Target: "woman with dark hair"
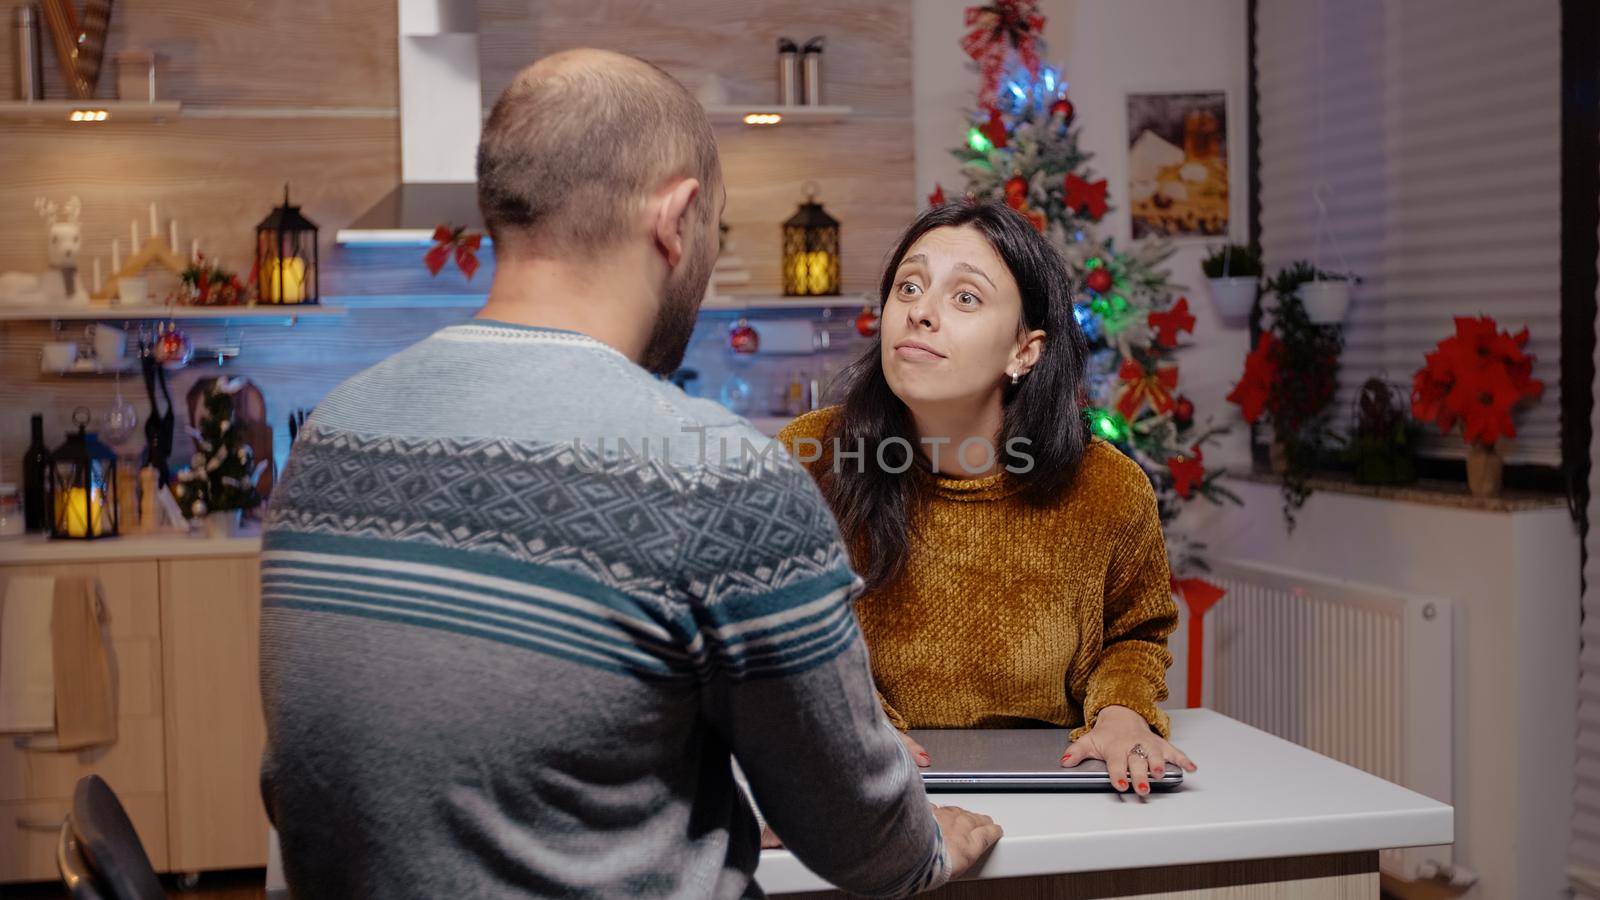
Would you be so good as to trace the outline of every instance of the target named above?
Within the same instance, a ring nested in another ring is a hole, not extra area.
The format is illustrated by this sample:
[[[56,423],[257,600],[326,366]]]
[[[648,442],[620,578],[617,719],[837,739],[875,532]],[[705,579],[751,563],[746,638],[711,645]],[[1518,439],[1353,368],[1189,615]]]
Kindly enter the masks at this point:
[[[1156,704],[1165,697],[1166,642],[1177,621],[1154,491],[1143,470],[1113,447],[1090,437],[1083,416],[1087,343],[1073,313],[1070,273],[1059,253],[1023,216],[996,203],[946,203],[923,213],[904,234],[882,278],[882,334],[844,374],[843,404],[799,417],[778,437],[811,472],[836,515],[867,590],[856,606],[885,712],[898,729],[1054,726],[1074,729],[1062,765],[1104,758],[1118,789],[1148,793],[1150,774],[1171,761],[1193,771],[1193,763],[1167,741],[1168,721]],[[927,754],[906,735],[905,741],[920,764],[929,765]]]

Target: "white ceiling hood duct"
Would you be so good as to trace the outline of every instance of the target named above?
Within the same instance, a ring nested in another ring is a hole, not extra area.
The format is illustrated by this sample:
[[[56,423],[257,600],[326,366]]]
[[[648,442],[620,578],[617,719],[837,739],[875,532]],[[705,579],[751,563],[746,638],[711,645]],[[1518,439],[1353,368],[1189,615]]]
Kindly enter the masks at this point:
[[[482,228],[475,183],[475,159],[482,126],[477,0],[398,0],[398,42],[402,183],[348,227],[337,231],[336,240],[341,245],[430,245],[434,228],[441,224]]]

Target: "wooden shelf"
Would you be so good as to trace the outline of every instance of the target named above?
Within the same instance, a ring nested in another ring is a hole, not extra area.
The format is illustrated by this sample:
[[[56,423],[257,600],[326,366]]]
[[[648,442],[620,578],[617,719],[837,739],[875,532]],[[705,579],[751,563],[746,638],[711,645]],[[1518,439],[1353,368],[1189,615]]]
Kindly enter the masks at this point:
[[[57,121],[64,125],[80,125],[84,127],[130,122],[146,122],[162,120],[180,115],[182,106],[179,101],[130,102],[111,100],[39,100],[0,102],[0,121]],[[78,122],[71,118],[74,112],[105,112],[104,120]]]
[[[0,321],[130,321],[153,320],[287,320],[291,322],[303,317],[338,317],[347,314],[342,307],[323,305],[274,305],[215,307],[187,306],[113,306],[92,304],[83,306],[13,307],[0,306]]]
[[[853,108],[845,106],[808,106],[773,104],[740,104],[721,106],[707,106],[706,111],[713,124],[742,124],[752,127],[775,127],[785,125],[827,124],[844,120],[852,114]],[[747,121],[747,116],[779,116],[779,122],[755,122]]]

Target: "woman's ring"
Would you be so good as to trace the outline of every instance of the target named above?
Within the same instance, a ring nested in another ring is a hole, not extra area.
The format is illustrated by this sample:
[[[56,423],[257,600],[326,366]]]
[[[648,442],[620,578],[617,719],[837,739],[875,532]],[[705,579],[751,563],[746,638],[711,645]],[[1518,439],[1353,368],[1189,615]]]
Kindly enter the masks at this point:
[[[1143,748],[1142,744],[1135,744],[1128,751],[1130,755],[1136,755],[1143,758],[1148,762],[1149,759],[1147,751]]]

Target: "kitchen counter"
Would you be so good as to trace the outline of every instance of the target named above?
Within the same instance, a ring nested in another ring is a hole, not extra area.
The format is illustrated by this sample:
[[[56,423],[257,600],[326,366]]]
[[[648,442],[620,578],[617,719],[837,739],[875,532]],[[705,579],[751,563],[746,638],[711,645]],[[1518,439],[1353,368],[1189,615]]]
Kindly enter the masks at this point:
[[[260,553],[259,529],[251,529],[238,537],[216,538],[178,534],[129,535],[91,540],[52,540],[40,534],[0,539],[0,564],[40,564],[103,561],[121,561],[252,556]]]
[[[1219,877],[1236,883],[1293,885],[1293,897],[1320,883],[1344,879],[1333,893],[1304,893],[1308,896],[1377,896],[1377,850],[1448,844],[1454,839],[1451,807],[1205,709],[1172,712],[1174,741],[1201,766],[1178,791],[1143,798],[1106,793],[936,793],[932,800],[992,816],[1005,830],[1005,836],[971,877],[979,882],[960,886],[960,896],[1013,896],[1024,888],[1050,897],[1039,884],[1080,885],[1091,880],[1109,896],[1147,894],[1152,886],[1164,890],[1217,889]],[[764,850],[756,878],[767,893],[777,895],[829,890],[829,886],[785,850]],[[1241,860],[1271,861],[1254,866],[1236,865]],[[1024,880],[983,885],[999,878]],[[1193,896],[1229,896],[1233,893],[1202,893]]]

